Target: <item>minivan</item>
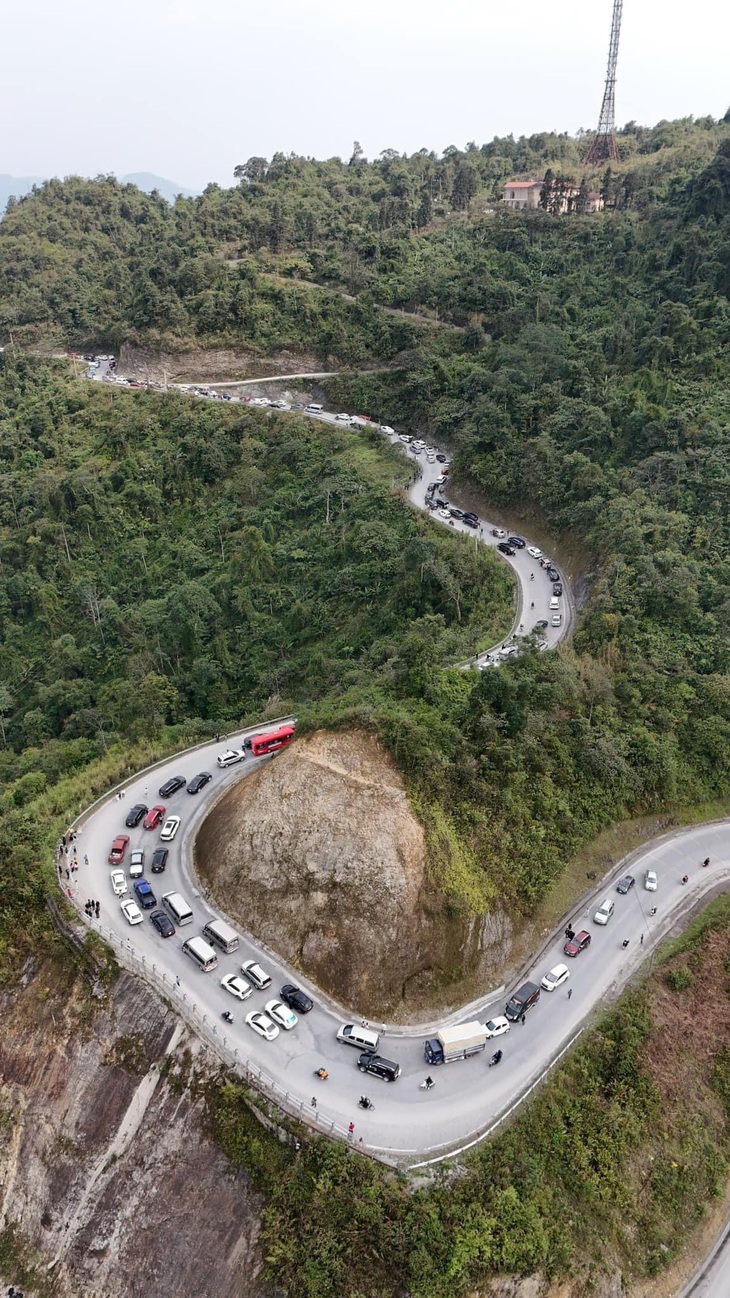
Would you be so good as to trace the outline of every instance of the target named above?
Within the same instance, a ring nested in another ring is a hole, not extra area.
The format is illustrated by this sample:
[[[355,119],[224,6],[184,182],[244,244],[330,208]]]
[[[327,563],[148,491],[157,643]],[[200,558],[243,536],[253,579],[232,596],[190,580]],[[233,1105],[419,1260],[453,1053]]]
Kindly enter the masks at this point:
[[[312,414],[317,414],[322,413],[324,408],[322,404],[316,403],[311,403],[305,407],[305,413]]]
[[[203,932],[203,936],[217,946],[227,954],[235,952],[239,945],[239,936],[226,922],[220,919],[216,919],[206,923]]]
[[[540,988],[533,983],[528,981],[519,988],[506,1005],[505,1012],[506,1017],[512,1021],[520,1020],[523,1016],[540,998]]]
[[[337,1033],[337,1039],[341,1042],[349,1044],[367,1053],[374,1054],[377,1050],[379,1039],[378,1034],[371,1030],[355,1024],[348,1024],[340,1027]]]
[[[162,895],[161,900],[162,904],[168,912],[172,920],[178,927],[193,922],[193,912],[190,906],[184,898],[179,892],[171,891]]]
[[[371,1074],[389,1082],[393,1082],[400,1076],[401,1070],[400,1065],[383,1057],[369,1053],[362,1053],[358,1061],[358,1068],[362,1072]]]
[[[600,925],[606,925],[614,913],[615,905],[614,901],[610,898],[605,900],[594,914],[594,922]]]
[[[205,972],[212,971],[218,964],[218,958],[213,948],[200,937],[193,937],[182,943],[182,950],[194,960],[200,969]]]

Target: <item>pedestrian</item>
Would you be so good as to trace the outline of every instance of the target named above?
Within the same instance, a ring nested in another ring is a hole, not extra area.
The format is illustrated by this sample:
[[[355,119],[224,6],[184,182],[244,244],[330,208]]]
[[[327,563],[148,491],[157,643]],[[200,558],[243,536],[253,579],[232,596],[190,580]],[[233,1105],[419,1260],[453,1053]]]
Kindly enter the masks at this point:
[[[644,941],[644,936],[643,931],[640,938],[640,945],[643,945]]]
[[[573,992],[573,988],[569,988],[567,994],[567,998],[570,1000],[572,996]]]
[[[116,794],[116,799],[117,801],[121,801],[121,791],[118,791]]]
[[[70,878],[70,872],[68,868],[66,868],[65,873],[66,875],[66,879],[69,880]]]
[[[95,904],[96,918],[100,918],[100,902],[97,900]]]
[[[350,1121],[348,1129],[348,1135],[351,1141],[353,1139],[355,1127],[354,1122]]]
[[[77,847],[75,843],[72,850],[74,858],[76,858],[78,853],[77,852]]]
[[[126,799],[126,790],[123,789],[121,792],[121,798],[122,800]]]
[[[58,871],[60,876],[62,876],[63,868],[62,864],[59,860],[58,867]]]
[[[176,979],[175,984],[178,988],[181,984],[179,976],[176,976]]]
[[[622,946],[625,950],[627,948],[629,944],[629,940],[625,938],[622,942]]]
[[[148,788],[146,785],[144,788],[144,793],[143,795],[146,802],[148,795]]]
[[[655,906],[650,909],[650,915],[653,916],[657,913],[657,907]]]
[[[88,854],[84,854],[84,862],[85,866],[89,866],[89,859]]]
[[[522,1025],[525,1025],[526,1021],[526,1016],[524,1012],[521,1016],[520,1021]]]
[[[67,844],[67,837],[65,833],[62,837],[61,843],[64,850]]]
[[[311,1100],[311,1107],[316,1110],[317,1106],[317,1100],[316,1096],[313,1096]]]

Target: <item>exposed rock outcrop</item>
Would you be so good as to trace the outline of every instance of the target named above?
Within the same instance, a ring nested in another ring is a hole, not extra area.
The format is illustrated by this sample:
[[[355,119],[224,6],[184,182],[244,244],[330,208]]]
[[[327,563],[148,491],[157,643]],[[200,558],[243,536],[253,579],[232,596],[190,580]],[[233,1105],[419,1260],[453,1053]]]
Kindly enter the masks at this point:
[[[231,789],[214,807],[197,834],[195,850],[198,874],[222,909],[340,1000],[369,1017],[397,1016],[451,999],[456,1004],[484,978],[490,954],[509,945],[510,923],[500,913],[478,918],[452,914],[444,898],[430,886],[426,869],[426,846],[422,828],[412,811],[400,774],[375,740],[364,734],[320,732],[298,743]]]

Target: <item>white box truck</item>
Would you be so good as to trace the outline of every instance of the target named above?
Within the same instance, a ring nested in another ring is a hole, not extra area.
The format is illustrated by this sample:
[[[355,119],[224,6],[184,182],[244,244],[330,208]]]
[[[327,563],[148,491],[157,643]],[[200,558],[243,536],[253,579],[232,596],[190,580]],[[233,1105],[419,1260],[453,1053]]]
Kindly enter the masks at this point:
[[[486,1026],[476,1020],[465,1024],[441,1029],[434,1038],[425,1041],[424,1050],[426,1062],[433,1066],[469,1057],[484,1050],[487,1039]]]

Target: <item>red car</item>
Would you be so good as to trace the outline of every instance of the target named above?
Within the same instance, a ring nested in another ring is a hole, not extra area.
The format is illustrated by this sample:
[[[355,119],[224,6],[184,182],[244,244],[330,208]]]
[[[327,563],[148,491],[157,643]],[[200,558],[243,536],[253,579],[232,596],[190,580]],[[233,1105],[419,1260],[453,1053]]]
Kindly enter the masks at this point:
[[[144,819],[143,824],[143,828],[147,830],[152,830],[156,828],[165,816],[166,812],[166,807],[160,803],[150,808]]]
[[[123,860],[130,840],[128,835],[119,835],[114,839],[108,859],[109,865],[119,865]]]
[[[591,942],[591,934],[586,930],[582,930],[576,934],[564,944],[564,953],[569,956],[574,957],[581,953]]]

